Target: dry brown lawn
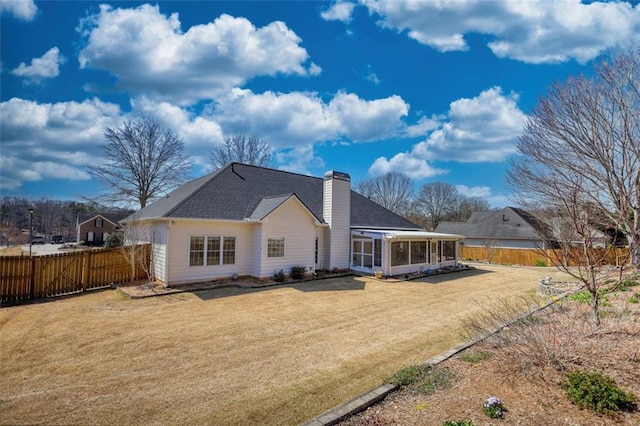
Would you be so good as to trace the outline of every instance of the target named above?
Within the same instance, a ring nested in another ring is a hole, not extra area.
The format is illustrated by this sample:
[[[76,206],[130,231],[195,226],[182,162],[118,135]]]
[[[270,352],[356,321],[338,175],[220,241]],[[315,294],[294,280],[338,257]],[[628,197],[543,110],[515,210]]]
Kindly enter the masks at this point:
[[[229,288],[131,300],[113,289],[44,303],[0,309],[0,424],[294,424],[302,422],[379,384],[405,366],[420,363],[462,342],[460,320],[479,311],[486,300],[534,295],[538,277],[559,275],[554,269],[478,265],[479,269],[406,282],[378,281],[364,277],[345,277],[253,290]]]
[[[0,248],[0,256],[18,256],[22,254],[23,253],[22,248],[22,246],[18,245],[16,246],[12,246],[8,247]]]
[[[590,305],[564,299],[535,314],[526,321],[517,322],[438,365],[423,380],[431,387],[406,386],[388,396],[384,401],[342,422],[340,426],[382,426],[391,425],[442,426],[445,422],[466,421],[476,426],[493,424],[527,426],[553,425],[574,426],[592,425],[605,426],[640,426],[640,410],[622,410],[616,413],[599,414],[571,403],[561,385],[566,379],[566,373],[575,369],[585,372],[598,372],[612,378],[623,391],[634,395],[639,405],[640,391],[640,304],[630,301],[640,295],[640,284],[626,291],[619,291],[607,294],[601,305],[602,329],[598,332],[594,332]],[[482,410],[482,405],[490,395],[498,397],[508,410],[501,420],[491,420]],[[487,305],[487,313],[504,318],[505,306]],[[485,324],[482,314],[470,320],[478,324]]]

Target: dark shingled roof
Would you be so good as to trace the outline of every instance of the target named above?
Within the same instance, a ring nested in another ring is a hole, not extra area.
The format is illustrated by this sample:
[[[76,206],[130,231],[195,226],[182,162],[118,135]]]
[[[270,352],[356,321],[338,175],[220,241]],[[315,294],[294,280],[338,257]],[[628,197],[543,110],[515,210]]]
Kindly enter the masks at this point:
[[[126,211],[122,211],[118,212],[114,211],[108,212],[101,212],[88,214],[84,214],[80,215],[78,219],[78,223],[82,224],[85,222],[98,216],[102,216],[102,217],[116,225],[118,224],[120,220],[124,219],[132,213]]]
[[[266,211],[274,208],[293,194],[319,219],[323,219],[323,178],[314,177],[278,170],[237,163],[233,163],[213,173],[187,183],[176,189],[165,197],[155,201],[128,218],[126,220],[138,220],[158,218],[182,218],[243,220],[249,218],[255,219]],[[351,195],[351,226],[358,228],[397,229],[420,229],[419,226],[390,211],[352,190]]]
[[[469,238],[480,239],[517,239],[538,240],[542,239],[547,228],[526,211],[512,207],[506,207],[499,211],[481,212],[474,212],[467,222],[442,222],[436,227],[436,232],[459,234]]]

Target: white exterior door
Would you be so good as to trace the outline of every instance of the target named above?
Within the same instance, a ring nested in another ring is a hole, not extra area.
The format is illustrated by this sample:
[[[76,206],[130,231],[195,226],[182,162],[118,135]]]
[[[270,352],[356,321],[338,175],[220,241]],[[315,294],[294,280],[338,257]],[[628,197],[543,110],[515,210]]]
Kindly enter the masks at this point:
[[[355,237],[352,241],[352,269],[362,269],[371,270],[373,267],[373,239],[355,239]]]
[[[430,242],[431,250],[431,264],[433,265],[437,265],[438,263],[438,248],[439,242],[435,241]]]

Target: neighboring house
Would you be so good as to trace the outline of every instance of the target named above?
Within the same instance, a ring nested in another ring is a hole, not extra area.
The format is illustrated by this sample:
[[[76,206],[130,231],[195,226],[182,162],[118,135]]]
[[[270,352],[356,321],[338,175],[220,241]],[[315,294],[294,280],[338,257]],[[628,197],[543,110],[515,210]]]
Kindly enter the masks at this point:
[[[119,221],[127,217],[130,213],[118,212],[110,212],[108,213],[98,213],[78,218],[77,231],[77,242],[83,241],[87,246],[103,246],[109,235],[119,229]]]
[[[474,247],[485,247],[529,249],[549,248],[548,228],[524,210],[512,207],[506,207],[498,211],[474,212],[466,222],[442,222],[436,227],[436,232],[459,234],[465,236],[464,245]]]
[[[331,171],[321,178],[237,163],[233,163],[213,173],[187,183],[120,222],[127,227],[125,235],[137,235],[136,240],[152,242],[154,278],[169,285],[239,276],[270,277],[279,270],[289,271],[293,266],[304,266],[308,274],[320,270],[349,269],[369,273],[380,271],[385,275],[405,274],[457,264],[457,243],[461,236],[425,232],[416,225],[351,190],[349,174]]]

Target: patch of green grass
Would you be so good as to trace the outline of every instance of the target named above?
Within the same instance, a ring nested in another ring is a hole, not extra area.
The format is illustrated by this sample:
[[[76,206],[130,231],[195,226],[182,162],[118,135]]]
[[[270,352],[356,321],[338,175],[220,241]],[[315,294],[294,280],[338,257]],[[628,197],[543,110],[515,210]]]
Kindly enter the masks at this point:
[[[454,371],[450,369],[442,367],[436,367],[426,376],[422,382],[417,384],[415,391],[420,394],[429,395],[435,393],[437,390],[449,388],[452,384],[455,377]]]
[[[450,387],[456,374],[451,369],[443,367],[426,364],[409,366],[401,370],[388,380],[390,383],[406,387],[418,394],[429,395],[434,393],[438,390]]]
[[[476,364],[488,359],[492,356],[492,353],[487,351],[471,351],[469,352],[465,352],[460,355],[459,358],[462,361],[468,362]]]
[[[585,372],[578,370],[574,370],[566,374],[566,379],[561,386],[565,389],[567,397],[575,404],[583,408],[591,409],[599,414],[611,414],[621,410],[626,411],[631,411],[635,410],[635,398],[633,394],[625,392],[617,386],[613,379],[597,372]]]
[[[407,386],[415,383],[422,379],[432,368],[432,366],[427,364],[422,364],[420,365],[415,365],[407,367],[399,371],[392,376],[388,381],[390,383],[396,385],[403,386]]]
[[[632,279],[628,279],[626,280],[621,282],[617,287],[619,291],[627,291],[629,288],[634,287],[640,284],[637,280]]]
[[[630,303],[635,304],[640,303],[640,292],[636,293],[635,293],[630,297],[629,302]]]
[[[534,266],[539,267],[546,267],[547,265],[545,260],[543,259],[535,259],[534,262]]]
[[[470,420],[449,420],[445,422],[444,421],[443,426],[473,426],[473,422]]]
[[[592,296],[590,292],[586,290],[568,295],[568,299],[578,303],[591,304],[592,300]],[[599,289],[597,293],[598,297],[599,305],[604,307],[606,306],[610,306],[610,303],[608,299],[608,295],[606,293],[603,289]]]

